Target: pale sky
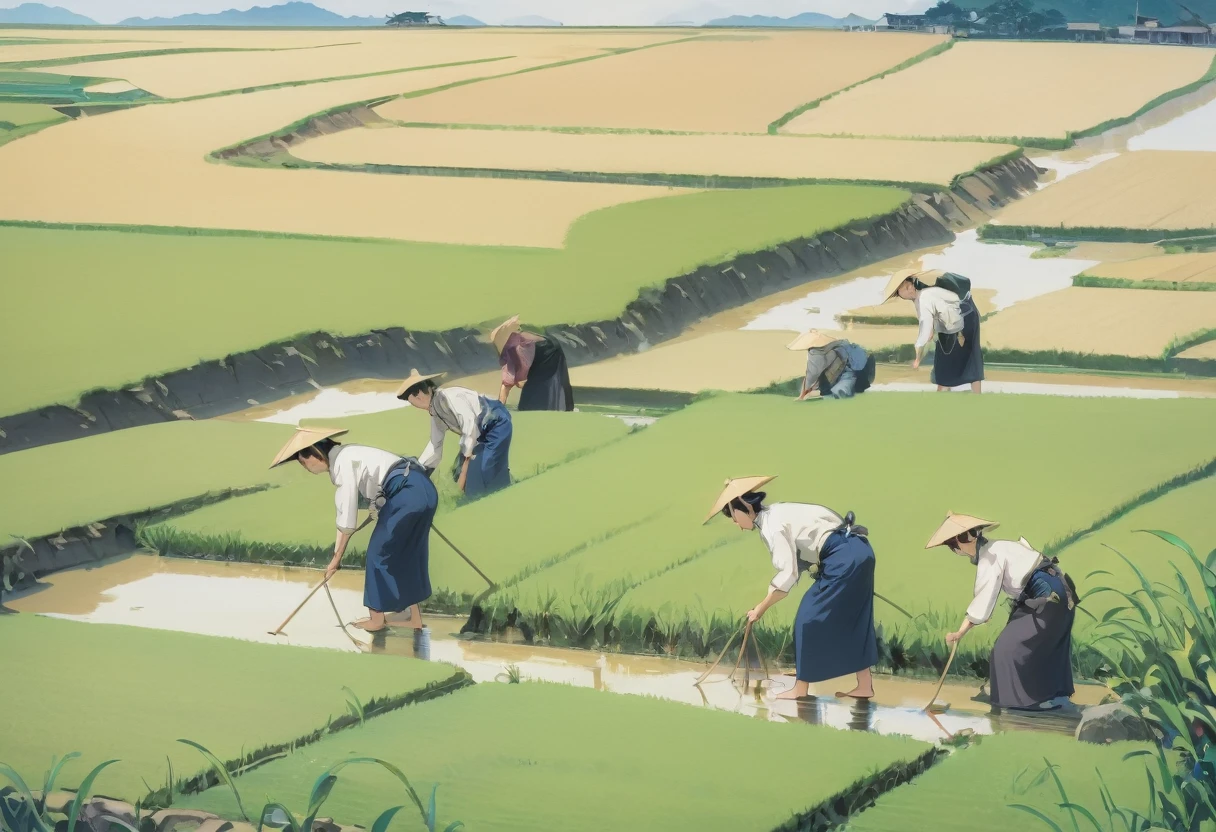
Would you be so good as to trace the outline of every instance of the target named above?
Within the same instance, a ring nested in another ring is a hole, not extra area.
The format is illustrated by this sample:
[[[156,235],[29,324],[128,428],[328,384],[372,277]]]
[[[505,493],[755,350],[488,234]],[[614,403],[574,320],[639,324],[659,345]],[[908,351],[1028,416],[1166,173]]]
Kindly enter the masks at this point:
[[[377,16],[407,10],[424,10],[450,17],[457,14],[468,14],[491,24],[524,15],[539,15],[570,25],[652,25],[664,19],[689,20],[696,23],[733,14],[761,14],[788,17],[808,10],[840,17],[852,12],[874,19],[886,11],[921,10],[931,4],[931,0],[311,0],[315,4],[344,15]],[[115,23],[127,17],[173,16],[192,12],[211,13],[231,8],[244,9],[257,5],[264,6],[276,5],[286,0],[40,0],[47,5],[61,6],[104,23]],[[0,7],[16,6],[21,0],[0,0]]]

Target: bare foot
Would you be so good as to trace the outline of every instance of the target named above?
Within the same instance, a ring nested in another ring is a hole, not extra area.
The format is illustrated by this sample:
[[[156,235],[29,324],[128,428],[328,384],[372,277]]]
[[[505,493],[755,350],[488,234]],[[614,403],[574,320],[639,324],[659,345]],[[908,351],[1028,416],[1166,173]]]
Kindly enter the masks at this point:
[[[351,626],[355,627],[370,633],[380,632],[387,629],[387,622],[382,617],[378,620],[370,618],[351,622]]]
[[[848,698],[852,698],[860,700],[867,700],[873,698],[874,694],[872,687],[863,689],[860,686],[848,692],[841,692],[839,691],[835,694],[838,699]]]
[[[774,699],[783,700],[797,700],[815,698],[807,692],[799,692],[796,690],[792,689],[777,695]]]

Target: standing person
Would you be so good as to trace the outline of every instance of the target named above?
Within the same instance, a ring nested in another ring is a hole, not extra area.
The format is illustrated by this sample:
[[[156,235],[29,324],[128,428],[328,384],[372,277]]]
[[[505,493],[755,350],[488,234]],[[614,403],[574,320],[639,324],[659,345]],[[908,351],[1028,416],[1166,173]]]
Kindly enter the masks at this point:
[[[901,270],[892,276],[885,290],[884,302],[897,295],[914,303],[919,324],[913,368],[917,370],[929,341],[937,334],[931,381],[937,385],[938,391],[945,391],[969,383],[972,393],[981,393],[984,371],[980,334],[980,316],[970,293],[970,282],[966,277],[940,271]]]
[[[944,545],[956,554],[967,557],[976,568],[974,597],[958,630],[945,636],[951,647],[961,640],[972,628],[989,621],[1002,591],[1015,601],[1012,614],[993,647],[990,664],[990,687],[992,704],[1005,708],[1037,710],[1054,709],[1053,699],[1072,696],[1074,689],[1071,659],[1071,635],[1077,599],[1074,583],[1058,568],[1056,560],[1045,558],[1023,538],[1018,541],[989,541],[985,534],[999,524],[975,517],[950,513],[928,542],[925,549]]]
[[[810,683],[856,673],[856,685],[850,692],[836,692],[839,698],[871,699],[874,694],[871,669],[877,660],[877,645],[873,618],[874,556],[866,528],[852,524],[821,505],[793,503],[764,504],[766,493],[759,490],[775,477],[747,477],[728,480],[705,523],[720,512],[745,531],[757,530],[778,571],[764,599],[746,614],[753,624],[795,587],[803,570],[818,565],[818,578],[801,598],[793,629],[796,663],[796,684],[778,699],[798,699],[808,696]]]
[[[505,405],[511,388],[518,386],[521,390],[518,406],[519,411],[535,410],[570,411],[574,410],[574,400],[566,358],[560,344],[554,339],[522,331],[519,327],[519,316],[514,316],[491,331],[491,339],[499,354],[499,362],[502,369],[502,379],[498,401]]]
[[[423,625],[418,605],[432,594],[429,576],[429,533],[437,505],[437,491],[416,461],[378,448],[353,444],[344,445],[334,440],[348,431],[329,428],[299,428],[274,458],[271,468],[295,459],[311,474],[327,473],[336,488],[335,498],[337,535],[332,559],[325,572],[326,581],[340,568],[342,558],[355,529],[360,496],[379,507],[375,526],[367,546],[364,604],[369,610],[369,617],[353,625],[371,633],[387,630],[386,614],[409,610],[412,626],[419,631]]]
[[[812,329],[797,338],[786,347],[792,351],[807,350],[807,367],[798,401],[805,400],[812,392],[819,390],[820,397],[849,398],[868,389],[875,377],[875,360],[863,348],[846,340],[834,338],[817,330]]]
[[[441,377],[443,373],[422,375],[414,368],[398,389],[396,397],[432,414],[430,440],[419,459],[420,464],[430,472],[434,471],[442,459],[445,434],[450,431],[460,436],[460,449],[455,462],[454,477],[461,491],[471,497],[487,494],[510,485],[509,452],[512,436],[512,420],[509,412],[503,404],[467,388],[459,387],[438,388],[434,380]]]

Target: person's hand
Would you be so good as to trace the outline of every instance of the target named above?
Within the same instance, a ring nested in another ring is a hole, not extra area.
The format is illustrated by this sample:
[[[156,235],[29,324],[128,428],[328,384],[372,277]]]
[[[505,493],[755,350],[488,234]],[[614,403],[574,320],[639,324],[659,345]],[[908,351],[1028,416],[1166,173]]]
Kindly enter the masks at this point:
[[[921,358],[918,356],[913,359],[912,367],[914,370],[919,369],[921,362]]]
[[[754,623],[758,621],[762,618],[764,611],[759,606],[748,611],[746,615],[749,623]]]
[[[953,646],[963,638],[963,632],[955,631],[946,634],[945,639],[948,646]]]
[[[333,576],[341,567],[340,561],[331,561],[327,567],[325,572],[324,579],[326,581],[330,580]]]

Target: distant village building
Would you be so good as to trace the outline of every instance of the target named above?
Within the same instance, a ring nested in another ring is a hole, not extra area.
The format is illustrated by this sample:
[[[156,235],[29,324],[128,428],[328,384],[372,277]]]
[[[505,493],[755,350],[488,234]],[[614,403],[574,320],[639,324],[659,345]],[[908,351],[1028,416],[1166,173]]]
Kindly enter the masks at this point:
[[[874,27],[876,31],[927,31],[930,25],[926,15],[898,14],[886,13],[876,22]]]
[[[1216,46],[1216,32],[1212,27],[1197,18],[1179,22],[1170,26],[1161,26],[1159,18],[1137,15],[1135,26],[1122,26],[1118,28],[1119,39],[1140,43],[1203,46]]]
[[[405,12],[390,16],[385,25],[393,27],[402,27],[436,25],[445,25],[440,16],[431,14],[427,12]]]
[[[1069,22],[1067,25],[1067,31],[1070,38],[1079,42],[1098,42],[1106,40],[1106,34],[1101,24],[1088,22]]]

